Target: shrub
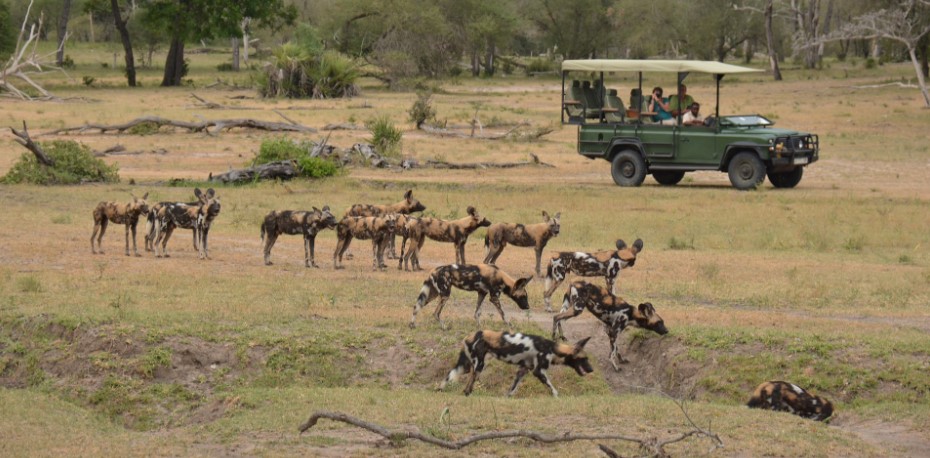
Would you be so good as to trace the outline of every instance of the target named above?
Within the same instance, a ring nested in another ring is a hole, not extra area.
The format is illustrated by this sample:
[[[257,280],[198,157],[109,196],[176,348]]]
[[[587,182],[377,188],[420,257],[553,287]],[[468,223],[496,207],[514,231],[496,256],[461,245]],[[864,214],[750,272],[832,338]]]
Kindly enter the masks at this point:
[[[320,178],[337,175],[340,170],[340,166],[335,162],[325,159],[317,157],[303,157],[298,160],[298,164],[302,176],[313,178]]]
[[[411,107],[408,113],[411,121],[415,123],[418,130],[425,122],[434,120],[436,116],[436,111],[431,105],[431,93],[427,92],[417,92],[417,99]]]
[[[126,130],[127,133],[133,135],[138,135],[142,136],[147,135],[157,134],[159,130],[159,126],[157,123],[149,122],[144,122],[135,125]]]
[[[259,152],[253,161],[253,164],[263,164],[285,160],[296,160],[306,155],[309,150],[306,145],[296,143],[284,136],[280,136],[263,140],[260,146]]]
[[[274,50],[274,62],[258,78],[260,96],[267,97],[312,98],[350,97],[358,94],[358,88],[355,82],[359,76],[358,67],[354,60],[340,53],[323,50],[312,29],[301,28],[296,41],[287,43]]]
[[[531,76],[535,73],[548,72],[555,71],[556,67],[554,62],[550,60],[543,58],[536,58],[530,60],[525,67],[525,71],[528,76]]]
[[[232,63],[226,62],[219,64],[216,67],[217,70],[221,72],[228,72],[233,71],[233,67]]]
[[[402,138],[402,132],[398,129],[387,115],[383,115],[368,121],[365,126],[371,131],[372,135],[370,142],[382,156],[389,157],[398,157],[400,154],[400,146]]]
[[[118,167],[109,165],[94,156],[90,148],[71,140],[57,140],[49,142],[39,142],[39,144],[50,158],[54,159],[55,167],[49,167],[39,163],[33,153],[24,153],[3,178],[2,182],[10,184],[17,183],[27,183],[47,185],[62,184],[75,184],[87,182],[119,182]]]

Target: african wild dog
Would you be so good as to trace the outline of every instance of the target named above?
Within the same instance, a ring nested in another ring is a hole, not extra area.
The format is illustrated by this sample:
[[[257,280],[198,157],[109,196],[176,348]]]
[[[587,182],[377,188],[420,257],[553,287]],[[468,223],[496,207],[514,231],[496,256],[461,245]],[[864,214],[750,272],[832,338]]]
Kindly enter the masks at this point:
[[[402,241],[400,256],[398,256],[398,269],[419,271],[423,269],[419,265],[418,250],[414,249],[423,236],[423,227],[421,219],[410,215],[398,214],[395,229],[395,234],[401,235]],[[406,249],[408,240],[411,241],[410,248]]]
[[[616,294],[615,287],[616,280],[622,269],[634,266],[638,254],[644,248],[642,239],[637,239],[629,249],[623,240],[616,240],[616,250],[599,251],[594,253],[576,252],[553,252],[548,262],[545,284],[544,298],[546,311],[551,312],[551,296],[567,276],[569,272],[582,276],[604,276],[608,288],[612,294]]]
[[[158,203],[151,207],[147,213],[145,235],[145,251],[155,252],[156,224],[160,221],[158,215],[164,214],[162,209],[169,205],[177,205],[196,206],[201,203],[198,201],[184,203],[178,202],[163,201]],[[192,231],[193,239],[193,247],[195,251],[198,251],[196,231]],[[184,229],[193,229],[193,227],[188,227]]]
[[[466,208],[468,216],[455,220],[450,221],[427,217],[420,218],[422,233],[413,250],[416,255],[422,247],[426,237],[439,242],[450,242],[455,245],[456,264],[465,264],[465,244],[469,235],[480,227],[487,227],[491,225],[487,218],[480,216],[474,207],[470,206]]]
[[[386,214],[408,214],[419,211],[423,211],[427,208],[412,196],[412,190],[408,190],[404,195],[404,200],[396,203],[387,205],[357,204],[353,205],[345,212],[344,216],[359,216],[363,217],[374,216],[382,216]],[[392,234],[388,239],[389,247],[390,251],[389,258],[393,259],[397,257],[395,252],[394,237]]]
[[[527,310],[529,306],[526,285],[534,278],[531,276],[515,280],[495,266],[487,265],[464,265],[452,264],[435,268],[424,282],[417,300],[409,326],[414,329],[417,312],[437,297],[441,298],[434,315],[441,327],[446,329],[440,317],[441,312],[452,291],[453,286],[466,291],[473,291],[478,293],[478,300],[474,316],[477,324],[480,328],[480,310],[485,296],[490,296],[490,301],[494,304],[501,316],[502,320],[510,326],[503,312],[499,297],[502,292],[509,297],[523,310]]]
[[[552,384],[546,371],[553,365],[560,364],[573,368],[580,376],[592,373],[593,369],[583,349],[590,337],[580,340],[573,346],[552,341],[539,336],[484,330],[476,333],[463,341],[463,347],[457,363],[440,386],[441,391],[448,383],[456,381],[462,374],[472,373],[464,389],[465,396],[470,394],[478,377],[484,368],[486,356],[490,354],[502,361],[520,366],[507,396],[513,396],[523,378],[530,372],[542,383],[548,387],[555,398],[559,393]]]
[[[620,333],[630,324],[653,331],[661,335],[667,334],[667,330],[662,319],[656,312],[651,303],[643,303],[636,307],[629,304],[621,298],[613,295],[606,288],[578,280],[573,283],[565,294],[561,311],[553,317],[552,339],[556,339],[557,330],[560,337],[564,339],[561,322],[577,316],[586,308],[606,326],[606,331],[610,341],[611,352],[609,358],[615,370],[620,371],[618,363],[627,363],[619,353],[616,341]]]
[[[542,211],[543,222],[529,225],[509,223],[495,223],[488,228],[485,239],[486,255],[483,263],[494,264],[508,243],[515,246],[535,248],[536,261],[535,272],[537,276],[541,276],[540,272],[541,254],[550,238],[558,236],[560,229],[560,212],[551,218],[547,212]]]
[[[261,238],[264,242],[264,261],[266,265],[272,265],[270,258],[271,250],[280,234],[296,235],[301,233],[304,239],[305,257],[305,267],[318,267],[315,261],[315,238],[320,231],[334,228],[337,224],[334,216],[330,211],[329,206],[324,206],[322,210],[314,207],[312,211],[273,211],[266,215],[261,227]]]
[[[219,198],[215,196],[215,191],[211,188],[204,193],[199,188],[195,188],[194,193],[198,199],[198,203],[194,205],[189,205],[185,203],[169,203],[160,209],[155,215],[155,234],[153,243],[157,257],[169,257],[167,250],[167,243],[176,228],[192,229],[194,233],[194,244],[199,253],[201,259],[209,259],[207,237],[212,222],[219,213],[221,209]]]
[[[114,202],[99,202],[97,206],[93,211],[94,227],[90,241],[93,254],[103,253],[101,242],[109,222],[125,225],[125,255],[130,256],[129,245],[129,235],[131,230],[132,235],[133,253],[137,256],[141,256],[137,250],[136,239],[137,226],[140,216],[148,212],[149,208],[147,201],[148,192],[140,199],[132,195],[133,200],[125,204]],[[94,241],[96,237],[96,247]]]
[[[833,407],[831,402],[824,398],[811,394],[794,384],[782,381],[769,381],[761,384],[757,387],[747,405],[747,407],[789,412],[799,416],[815,420],[822,421],[830,417],[833,413]]]
[[[373,258],[373,264],[376,271],[386,267],[383,261],[388,238],[394,231],[396,220],[396,214],[387,214],[383,216],[371,217],[360,217],[346,216],[337,224],[336,229],[338,240],[333,257],[334,269],[342,269],[342,259],[353,238],[372,240]]]

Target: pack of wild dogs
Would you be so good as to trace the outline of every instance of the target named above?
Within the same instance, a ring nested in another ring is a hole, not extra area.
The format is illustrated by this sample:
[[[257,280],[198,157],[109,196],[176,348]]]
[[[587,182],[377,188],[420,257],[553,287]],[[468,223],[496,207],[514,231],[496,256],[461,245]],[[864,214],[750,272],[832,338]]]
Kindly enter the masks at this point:
[[[544,276],[541,271],[542,253],[549,241],[560,234],[560,212],[552,216],[543,210],[541,223],[492,223],[470,205],[464,218],[449,220],[411,215],[427,209],[408,189],[400,202],[385,205],[353,204],[338,221],[328,206],[306,210],[273,210],[265,216],[260,228],[265,265],[271,265],[271,251],[280,235],[303,235],[305,267],[319,267],[315,260],[315,238],[322,230],[333,229],[338,237],[333,257],[333,269],[344,269],[343,262],[352,239],[371,240],[373,269],[386,269],[385,258],[397,259],[398,269],[420,271],[419,254],[426,239],[453,244],[456,262],[431,269],[417,297],[409,326],[414,329],[418,312],[438,298],[433,315],[441,329],[447,329],[440,315],[454,288],[478,294],[474,317],[479,330],[482,303],[488,298],[508,328],[512,328],[499,299],[503,293],[522,310],[529,310],[527,287],[534,276],[515,278],[494,265],[508,244],[535,249],[535,274],[544,278],[544,304],[547,312],[552,312],[551,297],[570,274],[582,277],[604,277],[605,287],[578,279],[572,282],[563,296],[561,308],[553,317],[551,338],[507,331],[480,330],[464,339],[457,363],[440,385],[440,389],[469,373],[464,392],[470,395],[489,355],[519,368],[507,396],[514,394],[524,377],[530,372],[555,395],[559,394],[546,372],[554,365],[566,365],[582,376],[594,371],[584,349],[591,336],[583,338],[568,345],[561,324],[587,310],[603,324],[610,345],[609,361],[617,372],[626,360],[620,355],[617,338],[629,325],[664,335],[669,331],[651,303],[647,302],[634,306],[615,294],[620,271],[633,267],[645,244],[640,238],[630,245],[618,238],[613,249],[593,252],[577,251],[550,252]],[[146,194],[127,203],[100,202],[93,212],[95,226],[91,238],[92,252],[102,254],[101,241],[109,222],[125,225],[125,253],[128,257],[131,232],[134,256],[140,256],[136,244],[136,229],[140,218],[146,219],[145,250],[154,252],[157,257],[168,257],[167,242],[177,227],[193,231],[193,246],[201,259],[209,259],[208,233],[221,208],[220,199],[212,188],[204,192],[195,187],[193,202],[159,202],[150,206]],[[758,385],[747,406],[789,412],[816,420],[828,419],[833,413],[832,403],[789,382],[771,381]],[[483,264],[466,264],[465,245],[469,236],[479,228],[487,226]],[[396,254],[395,238],[401,236],[400,256]]]

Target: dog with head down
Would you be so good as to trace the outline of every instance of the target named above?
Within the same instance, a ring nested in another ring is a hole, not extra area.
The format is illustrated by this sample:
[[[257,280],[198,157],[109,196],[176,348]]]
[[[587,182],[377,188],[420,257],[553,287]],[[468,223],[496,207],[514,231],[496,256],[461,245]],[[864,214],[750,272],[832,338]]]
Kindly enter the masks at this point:
[[[581,252],[553,252],[548,262],[545,284],[544,298],[546,311],[551,312],[551,296],[562,282],[567,278],[568,273],[589,277],[594,276],[604,276],[610,294],[616,294],[615,288],[616,280],[622,269],[633,267],[639,254],[643,248],[643,240],[637,239],[630,248],[622,239],[617,239],[616,244],[616,250],[608,250],[591,253]]]
[[[819,396],[813,395],[793,383],[782,381],[769,381],[761,384],[756,388],[747,405],[748,407],[787,412],[806,418],[822,421],[832,416],[834,410],[832,403],[828,400]]]

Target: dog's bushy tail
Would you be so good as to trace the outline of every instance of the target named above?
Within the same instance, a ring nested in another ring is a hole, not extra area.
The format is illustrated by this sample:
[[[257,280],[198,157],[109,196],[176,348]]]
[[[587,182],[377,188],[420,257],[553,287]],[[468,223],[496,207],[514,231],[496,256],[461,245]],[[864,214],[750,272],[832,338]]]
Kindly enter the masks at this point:
[[[455,366],[449,373],[446,378],[442,383],[439,390],[444,389],[447,384],[458,380],[463,375],[470,373],[472,369],[472,364],[465,350],[460,351],[458,360]]]

